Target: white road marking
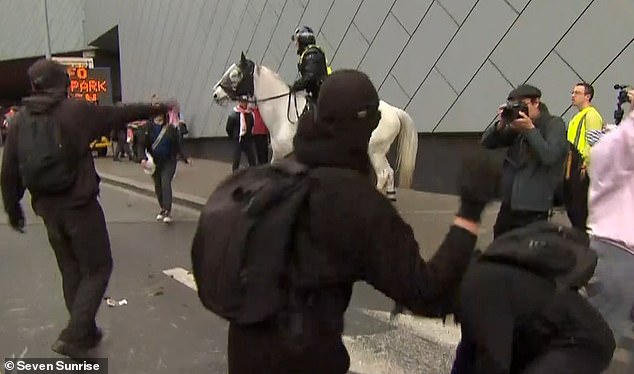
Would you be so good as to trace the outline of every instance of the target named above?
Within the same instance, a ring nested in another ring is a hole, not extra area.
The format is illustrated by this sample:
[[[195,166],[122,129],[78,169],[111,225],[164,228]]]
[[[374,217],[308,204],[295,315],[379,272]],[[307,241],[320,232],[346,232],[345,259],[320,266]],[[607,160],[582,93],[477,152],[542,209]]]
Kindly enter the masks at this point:
[[[190,288],[195,291],[197,291],[197,287],[192,273],[181,267],[175,267],[175,268],[164,270],[163,273]]]
[[[408,330],[412,333],[422,338],[427,339],[452,347],[456,347],[461,338],[460,328],[454,322],[447,318],[447,322],[443,324],[442,320],[419,317],[407,314],[401,314],[396,317],[393,322],[390,322],[390,312],[360,308],[360,311],[367,315],[382,321]]]

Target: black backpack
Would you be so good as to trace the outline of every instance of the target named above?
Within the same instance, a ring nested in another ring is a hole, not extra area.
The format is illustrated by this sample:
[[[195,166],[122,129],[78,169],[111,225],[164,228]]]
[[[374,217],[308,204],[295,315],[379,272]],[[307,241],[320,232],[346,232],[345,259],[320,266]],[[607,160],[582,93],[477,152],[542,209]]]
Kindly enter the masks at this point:
[[[523,268],[553,281],[559,289],[578,289],[586,285],[592,277],[598,261],[597,253],[589,247],[589,239],[586,234],[576,229],[561,226],[545,221],[540,221],[527,226],[510,231],[494,240],[484,253],[480,255],[478,261],[488,261],[507,264]]]
[[[308,197],[308,168],[287,158],[273,164],[240,170],[221,183],[209,198],[200,215],[191,250],[192,268],[199,298],[205,307],[226,320],[241,324],[248,324],[269,320],[277,315],[283,308],[292,306],[294,291],[293,271],[289,265],[293,258],[294,228],[298,213]]]
[[[18,140],[18,155],[20,172],[24,186],[35,196],[60,194],[66,192],[74,186],[77,175],[77,160],[63,144],[60,126],[48,114],[32,114],[26,109],[19,113],[22,121],[15,121],[18,126],[17,132]]]

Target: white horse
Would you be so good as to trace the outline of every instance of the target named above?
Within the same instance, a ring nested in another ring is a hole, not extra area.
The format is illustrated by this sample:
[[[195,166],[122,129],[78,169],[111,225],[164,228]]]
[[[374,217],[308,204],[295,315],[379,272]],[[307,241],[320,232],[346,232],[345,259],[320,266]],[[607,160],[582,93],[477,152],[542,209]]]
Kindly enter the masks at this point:
[[[292,152],[298,113],[301,113],[306,103],[305,94],[299,93],[291,96],[289,87],[276,72],[264,66],[260,66],[249,60],[242,53],[240,63],[231,65],[213,89],[213,100],[222,105],[228,100],[243,96],[254,97],[262,118],[270,133],[273,161],[282,158]],[[377,177],[377,189],[392,200],[396,200],[396,189],[394,181],[394,172],[387,159],[387,153],[398,134],[397,170],[399,174],[399,187],[410,188],[415,167],[418,144],[418,136],[412,119],[406,112],[381,100],[379,106],[381,120],[371,136],[368,149],[369,156]]]

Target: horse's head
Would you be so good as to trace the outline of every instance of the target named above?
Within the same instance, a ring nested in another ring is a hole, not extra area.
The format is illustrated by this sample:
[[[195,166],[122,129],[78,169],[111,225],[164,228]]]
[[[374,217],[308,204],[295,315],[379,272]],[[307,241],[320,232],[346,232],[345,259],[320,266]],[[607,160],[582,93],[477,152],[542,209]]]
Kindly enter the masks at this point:
[[[245,57],[244,53],[241,53],[241,58],[238,64],[232,64],[224,74],[218,83],[214,87],[213,98],[219,105],[229,99],[234,100],[244,96],[252,97],[254,94],[254,81],[253,76],[255,67],[255,63]]]

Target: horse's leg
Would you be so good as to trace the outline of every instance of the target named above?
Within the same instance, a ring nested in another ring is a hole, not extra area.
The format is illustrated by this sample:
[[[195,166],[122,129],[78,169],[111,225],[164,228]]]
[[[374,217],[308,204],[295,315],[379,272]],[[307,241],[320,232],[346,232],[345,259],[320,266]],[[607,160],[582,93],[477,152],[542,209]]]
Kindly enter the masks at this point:
[[[386,158],[386,162],[387,168],[386,170],[387,178],[386,194],[387,198],[392,201],[397,201],[396,192],[394,177],[394,171],[389,164]]]
[[[376,153],[372,152],[370,155],[370,159],[376,175],[376,186],[377,190],[383,194],[386,194],[385,188],[388,181],[389,176],[385,167],[385,163],[384,158],[380,155]]]

